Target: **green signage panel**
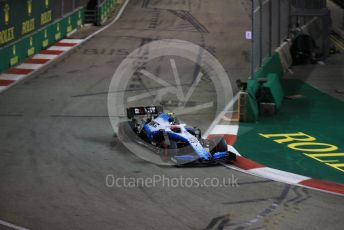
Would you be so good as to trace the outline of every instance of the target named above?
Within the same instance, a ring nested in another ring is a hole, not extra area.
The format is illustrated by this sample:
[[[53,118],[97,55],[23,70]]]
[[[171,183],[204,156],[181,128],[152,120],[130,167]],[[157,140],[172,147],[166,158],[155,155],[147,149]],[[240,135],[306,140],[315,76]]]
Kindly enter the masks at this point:
[[[55,0],[0,0],[0,48],[12,42],[17,40],[26,35],[54,21],[53,8]]]

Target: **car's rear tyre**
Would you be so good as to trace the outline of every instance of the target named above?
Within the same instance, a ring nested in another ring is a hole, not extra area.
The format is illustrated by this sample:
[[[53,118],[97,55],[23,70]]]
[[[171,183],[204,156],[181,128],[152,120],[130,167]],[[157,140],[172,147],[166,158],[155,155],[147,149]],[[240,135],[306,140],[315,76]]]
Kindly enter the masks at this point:
[[[230,152],[228,152],[229,156],[228,155],[228,160],[229,162],[236,161],[236,156],[238,156],[234,153]]]

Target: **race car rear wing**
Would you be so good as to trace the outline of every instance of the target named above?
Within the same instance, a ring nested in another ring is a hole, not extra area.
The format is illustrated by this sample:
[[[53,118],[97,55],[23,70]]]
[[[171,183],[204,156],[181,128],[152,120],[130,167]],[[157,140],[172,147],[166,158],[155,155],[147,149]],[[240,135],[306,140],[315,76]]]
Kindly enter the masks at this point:
[[[146,107],[133,107],[127,108],[127,117],[130,119],[134,117],[134,116],[151,115],[159,115],[162,111],[163,113],[163,108],[160,106],[148,106]]]

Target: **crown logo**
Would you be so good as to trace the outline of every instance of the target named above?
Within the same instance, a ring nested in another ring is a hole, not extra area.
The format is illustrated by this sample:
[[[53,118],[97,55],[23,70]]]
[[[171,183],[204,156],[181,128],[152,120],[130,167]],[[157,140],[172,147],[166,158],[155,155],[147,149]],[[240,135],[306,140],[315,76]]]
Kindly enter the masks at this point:
[[[9,4],[5,4],[3,11],[4,9],[4,21],[6,25],[9,23],[10,13],[10,9]]]
[[[29,16],[31,16],[32,12],[32,0],[28,0],[27,3],[27,11]]]

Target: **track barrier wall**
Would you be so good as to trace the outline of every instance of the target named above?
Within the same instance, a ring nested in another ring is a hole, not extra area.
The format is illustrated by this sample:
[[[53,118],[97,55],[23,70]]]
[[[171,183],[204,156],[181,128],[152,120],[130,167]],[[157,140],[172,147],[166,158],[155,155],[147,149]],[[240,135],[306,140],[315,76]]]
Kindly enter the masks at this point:
[[[281,44],[281,46],[276,49],[276,51],[279,55],[280,59],[284,72],[286,72],[288,71],[290,66],[292,65],[293,61],[291,53],[291,39],[287,39],[286,41]]]
[[[278,75],[280,78],[283,74],[283,68],[280,57],[279,53],[275,52],[272,55],[266,59],[262,66],[258,70],[253,77],[253,79],[264,78],[266,78],[267,77],[269,73],[274,73]]]
[[[98,25],[102,25],[106,21],[110,14],[112,10],[113,10],[117,3],[117,0],[106,0],[100,4],[98,10],[97,26]]]
[[[259,116],[259,111],[258,104],[256,100],[256,94],[258,90],[259,86],[257,81],[253,79],[247,81],[247,95],[248,93],[247,101],[245,109],[245,120],[243,121],[253,122],[257,121]]]
[[[251,79],[256,80],[263,78],[269,81],[266,85],[270,87],[263,86],[265,91],[267,88],[278,110],[279,107],[282,93],[279,81],[275,80],[276,76],[268,78],[269,74],[275,74],[279,79],[287,71],[292,63],[292,58],[290,53],[291,43],[290,38],[297,35],[298,31],[308,34],[315,40],[316,45],[316,52],[318,56],[327,57],[329,53],[329,38],[328,38],[330,23],[329,11],[326,7],[327,0],[309,0],[305,1],[293,0],[252,0],[252,30],[253,34],[252,49],[252,54]],[[256,106],[254,101],[249,101],[245,106],[251,106],[245,113],[245,118],[249,117],[253,119],[247,121],[256,121],[258,118],[255,111]],[[258,92],[250,92],[257,87],[248,88],[248,95],[253,95]],[[247,100],[255,100],[250,96]]]
[[[284,96],[284,94],[281,83],[281,78],[289,67],[292,61],[289,49],[289,41],[287,46],[284,42],[271,56],[267,58],[263,64],[247,83],[247,91],[248,95],[245,114],[245,121],[252,122],[257,122],[259,115],[259,105],[256,98],[259,89],[260,87],[265,96],[265,101],[275,103],[277,109],[281,108]],[[264,83],[260,85],[259,80],[265,79]]]
[[[48,47],[58,41],[67,36],[68,33],[70,33],[79,27],[83,25],[84,21],[84,7],[79,7],[72,12],[63,16],[62,18],[56,19],[24,36],[20,37],[12,42],[0,48],[0,72],[3,72],[12,67],[20,63],[29,57]],[[15,29],[15,25],[9,28]],[[40,17],[46,17],[41,14]]]
[[[267,78],[267,82],[263,84],[263,88],[266,92],[267,98],[268,96],[268,101],[272,103],[275,103],[277,109],[279,109],[281,108],[284,96],[284,94],[280,79],[281,78],[277,75],[273,73],[269,73]]]

